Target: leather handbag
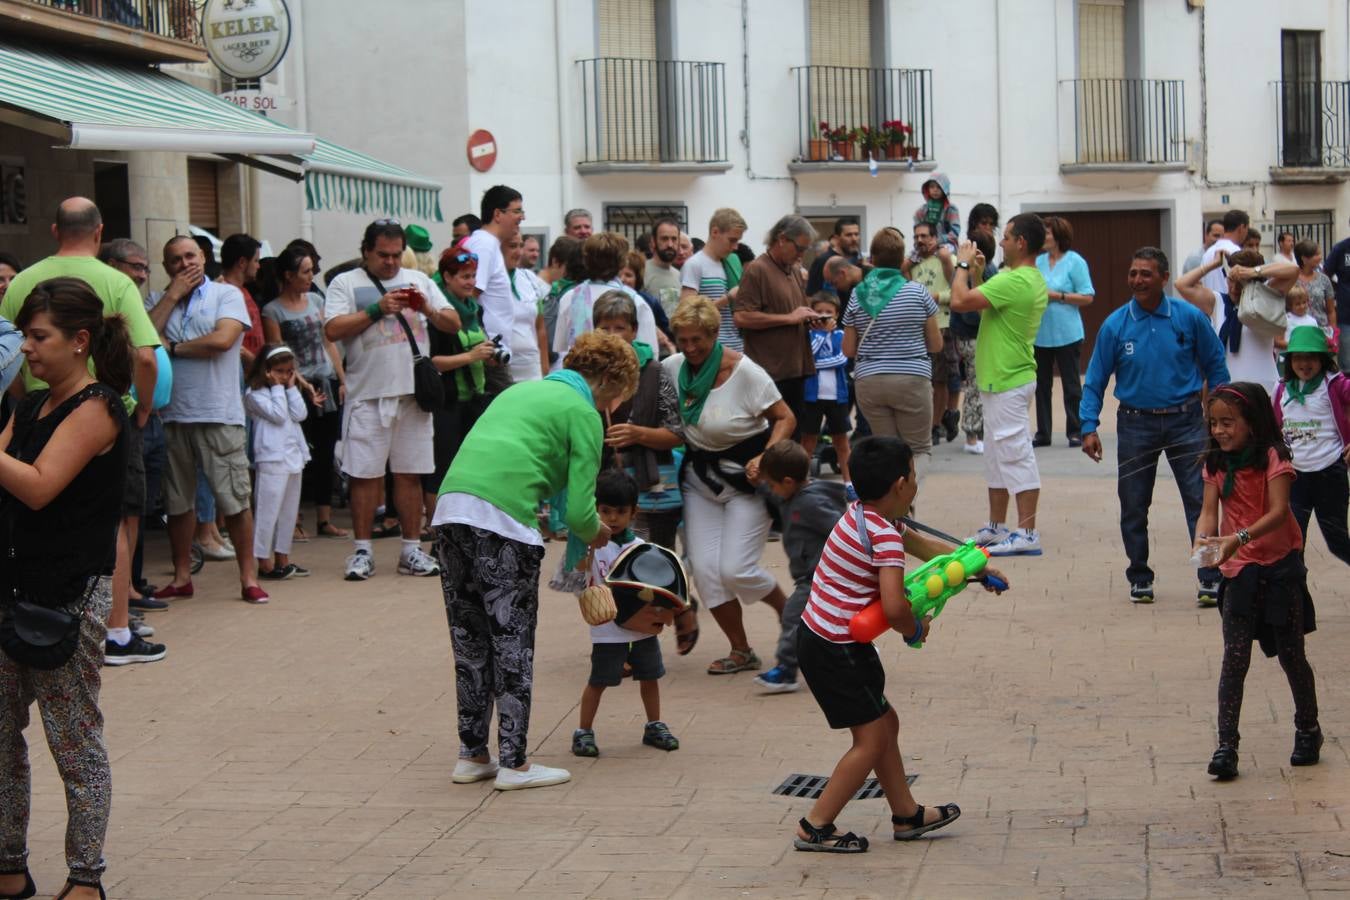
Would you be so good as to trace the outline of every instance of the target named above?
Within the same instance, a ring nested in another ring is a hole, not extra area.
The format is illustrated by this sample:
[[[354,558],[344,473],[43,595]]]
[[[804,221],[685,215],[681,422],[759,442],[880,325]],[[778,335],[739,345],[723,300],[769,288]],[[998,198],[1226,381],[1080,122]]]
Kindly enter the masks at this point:
[[[1238,306],[1238,320],[1245,326],[1255,332],[1267,337],[1284,337],[1287,323],[1285,297],[1261,281],[1251,281],[1244,286]]]
[[[443,408],[445,404],[445,391],[441,376],[431,359],[422,355],[417,342],[407,322],[401,313],[395,313],[394,317],[406,334],[413,360],[413,392],[416,403],[423,411],[432,412]],[[382,296],[386,292],[384,287],[374,276],[367,272],[368,276]]]
[[[0,649],[16,663],[30,668],[47,671],[59,668],[68,662],[74,655],[79,644],[82,615],[51,608],[27,601],[18,601],[0,619]]]

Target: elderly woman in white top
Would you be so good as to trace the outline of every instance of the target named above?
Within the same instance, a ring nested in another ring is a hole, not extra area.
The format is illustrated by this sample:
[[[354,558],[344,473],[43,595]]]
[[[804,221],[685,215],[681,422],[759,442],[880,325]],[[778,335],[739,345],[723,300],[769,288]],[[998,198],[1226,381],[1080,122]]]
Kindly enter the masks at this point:
[[[688,552],[699,594],[730,642],[730,653],[709,665],[709,674],[726,674],[759,668],[760,662],[746,636],[740,604],[762,600],[781,615],[786,598],[775,578],[758,564],[771,526],[768,510],[750,482],[757,477],[759,457],[767,447],[791,436],[796,420],[767,373],[741,353],[723,347],[717,339],[721,320],[719,309],[707,298],[696,296],[683,300],[670,320],[679,352],[661,363],[676,384],[687,450],[681,483]]]

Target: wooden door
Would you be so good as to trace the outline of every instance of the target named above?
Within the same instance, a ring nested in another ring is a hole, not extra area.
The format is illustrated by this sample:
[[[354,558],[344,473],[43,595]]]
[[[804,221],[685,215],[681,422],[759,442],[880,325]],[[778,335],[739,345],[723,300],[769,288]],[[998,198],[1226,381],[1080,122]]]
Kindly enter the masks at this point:
[[[1115,211],[1091,211],[1041,212],[1042,216],[1057,215],[1067,220],[1072,227],[1074,236],[1072,249],[1086,259],[1095,290],[1095,302],[1081,309],[1085,333],[1080,366],[1086,368],[1100,325],[1111,312],[1127,303],[1131,297],[1126,280],[1133,252],[1141,246],[1161,246],[1161,214],[1159,210],[1119,210]],[[1173,270],[1180,265],[1179,261],[1172,261]]]

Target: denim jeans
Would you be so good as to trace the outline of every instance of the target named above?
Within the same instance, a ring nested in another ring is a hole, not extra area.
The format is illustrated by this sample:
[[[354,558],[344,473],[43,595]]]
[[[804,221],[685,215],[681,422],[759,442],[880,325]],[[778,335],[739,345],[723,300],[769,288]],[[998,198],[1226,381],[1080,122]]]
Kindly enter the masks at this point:
[[[1155,576],[1148,564],[1149,552],[1148,518],[1157,472],[1159,453],[1166,454],[1181,496],[1190,537],[1194,542],[1195,528],[1203,503],[1202,461],[1208,443],[1202,408],[1197,400],[1181,413],[1155,414],[1120,410],[1117,419],[1118,494],[1121,506],[1121,533],[1129,564],[1126,573],[1130,585],[1151,584]],[[1198,571],[1199,580],[1216,584],[1220,579],[1219,569],[1206,567]]]

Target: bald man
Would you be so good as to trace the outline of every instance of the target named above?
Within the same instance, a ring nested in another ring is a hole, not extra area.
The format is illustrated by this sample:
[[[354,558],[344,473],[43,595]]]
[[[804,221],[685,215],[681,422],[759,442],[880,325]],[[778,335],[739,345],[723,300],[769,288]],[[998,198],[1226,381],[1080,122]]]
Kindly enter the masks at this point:
[[[73,277],[85,281],[103,303],[106,316],[120,315],[126,323],[135,351],[134,383],[136,396],[124,395],[123,402],[131,421],[122,523],[117,536],[112,609],[108,621],[107,662],[111,665],[156,661],[165,655],[164,645],[150,643],[129,632],[129,608],[131,557],[146,504],[144,460],[142,454],[142,432],[151,414],[157,371],[155,349],[160,346],[159,335],[144,308],[139,288],[128,276],[97,259],[101,248],[103,224],[97,205],[85,197],[72,197],[60,203],[50,232],[58,246],[55,254],[25,269],[11,283],[0,305],[0,316],[12,321],[35,286],[54,277]],[[32,376],[25,365],[22,379],[15,379],[9,390],[16,395],[47,388],[46,383]]]
[[[861,267],[850,262],[846,257],[835,255],[826,260],[822,273],[824,281],[833,286],[840,300],[841,309],[846,308],[851,292],[862,280],[864,273]]]

